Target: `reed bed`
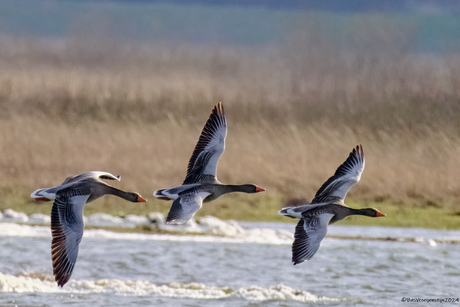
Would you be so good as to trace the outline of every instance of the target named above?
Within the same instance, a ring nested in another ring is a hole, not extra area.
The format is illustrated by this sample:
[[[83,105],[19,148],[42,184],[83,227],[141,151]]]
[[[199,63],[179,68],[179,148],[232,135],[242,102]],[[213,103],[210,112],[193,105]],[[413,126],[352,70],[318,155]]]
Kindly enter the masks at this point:
[[[347,201],[360,206],[378,203],[406,207],[441,207],[457,213],[460,190],[460,102],[460,57],[456,55],[436,57],[409,53],[394,57],[376,54],[362,54],[345,51],[310,52],[309,48],[277,47],[246,48],[230,46],[160,45],[119,46],[115,49],[104,45],[66,41],[37,40],[33,41],[12,41],[0,45],[0,190],[9,199],[0,205],[2,209],[28,204],[28,193],[37,188],[60,184],[67,176],[90,170],[104,170],[123,177],[117,187],[137,191],[150,200],[143,210],[166,211],[171,203],[155,201],[151,195],[155,189],[177,185],[182,182],[190,155],[213,105],[219,101],[224,102],[228,123],[227,147],[219,163],[218,176],[222,182],[235,183],[251,182],[267,189],[266,195],[227,195],[199,214],[220,213],[231,219],[235,207],[243,212],[269,219],[288,199],[303,197],[311,199],[317,189],[346,158],[353,147],[362,143],[366,158],[366,167],[361,182],[348,194]],[[129,206],[108,197],[98,209],[107,211],[130,210]]]

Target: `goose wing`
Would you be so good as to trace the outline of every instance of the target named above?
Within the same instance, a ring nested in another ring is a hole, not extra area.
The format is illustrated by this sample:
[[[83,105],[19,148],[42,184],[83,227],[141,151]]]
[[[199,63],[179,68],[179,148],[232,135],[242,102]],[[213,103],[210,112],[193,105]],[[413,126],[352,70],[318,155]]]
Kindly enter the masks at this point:
[[[198,210],[202,207],[203,201],[210,193],[208,192],[199,192],[197,193],[184,195],[176,199],[173,203],[169,212],[166,220],[166,224],[184,224],[193,217]]]
[[[301,218],[296,227],[294,237],[294,242],[292,246],[292,261],[294,265],[304,262],[306,260],[310,260],[315,254],[319,248],[321,243],[327,232],[327,226],[334,215],[331,213],[323,213],[319,215]]]
[[[99,171],[90,171],[78,175],[72,176],[66,178],[62,185],[71,183],[79,181],[88,178],[102,179],[111,180],[120,180],[120,176],[115,176],[112,174],[107,172]]]
[[[83,234],[84,223],[83,222],[83,207],[90,195],[79,195],[78,191],[74,189],[69,188],[58,192],[52,208],[51,217],[52,245],[51,247],[53,270],[57,284],[62,287],[67,282],[71,276],[77,259],[79,247]]]
[[[320,203],[330,201],[330,200],[339,198],[344,200],[349,190],[359,181],[365,165],[364,155],[361,144],[353,149],[349,156],[343,164],[339,166],[334,175],[327,180],[320,188],[317,192],[314,199],[313,198],[312,203]]]
[[[213,109],[211,114],[206,123],[202,131],[188,164],[187,173],[184,184],[200,182],[210,177],[205,175],[211,175],[215,180],[218,161],[225,148],[225,140],[227,133],[227,128],[223,105],[219,102]]]
[[[55,186],[57,187],[48,188],[44,188],[38,189],[31,193],[30,197],[34,199],[36,201],[49,201],[55,199],[56,192],[63,188],[61,187],[63,186]]]

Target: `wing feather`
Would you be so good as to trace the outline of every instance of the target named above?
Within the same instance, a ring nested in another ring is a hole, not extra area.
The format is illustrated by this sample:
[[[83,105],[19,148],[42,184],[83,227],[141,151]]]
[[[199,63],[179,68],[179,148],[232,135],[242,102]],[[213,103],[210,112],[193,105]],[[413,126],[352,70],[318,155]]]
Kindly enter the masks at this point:
[[[319,248],[321,243],[327,232],[327,225],[334,215],[329,213],[324,213],[319,215],[310,217],[305,217],[300,219],[295,229],[294,240],[292,247],[292,261],[294,265],[304,262],[306,260],[310,260],[315,254]]]
[[[202,207],[203,201],[210,193],[208,192],[201,192],[197,193],[184,195],[176,199],[173,203],[169,212],[166,220],[166,224],[184,224],[194,216],[198,210]]]
[[[197,182],[203,179],[209,179],[210,174],[214,179],[216,177],[216,173],[218,161],[225,148],[225,140],[227,133],[226,120],[222,103],[220,101],[213,109],[202,131],[188,164],[187,173],[184,184]]]
[[[313,198],[312,203],[320,203],[330,201],[338,198],[344,200],[349,190],[359,181],[365,165],[364,155],[361,144],[353,149],[349,156],[343,164],[339,166],[334,175],[327,180],[320,188],[317,192],[314,199]]]
[[[112,174],[107,172],[99,171],[90,171],[78,175],[72,176],[66,178],[62,185],[79,181],[88,178],[100,179],[113,180],[120,180],[120,176],[115,176]]]
[[[53,273],[58,286],[62,287],[71,277],[78,255],[79,244],[82,238],[84,225],[83,220],[83,207],[90,195],[80,195],[68,196],[69,188],[57,193],[56,198],[53,204],[51,215],[51,221],[52,241],[51,250],[53,266]]]

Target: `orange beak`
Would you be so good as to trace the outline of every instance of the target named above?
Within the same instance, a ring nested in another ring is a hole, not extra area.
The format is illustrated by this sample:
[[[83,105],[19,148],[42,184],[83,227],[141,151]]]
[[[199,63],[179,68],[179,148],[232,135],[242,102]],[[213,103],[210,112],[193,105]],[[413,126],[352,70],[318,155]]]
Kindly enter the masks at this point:
[[[258,187],[256,187],[256,192],[261,192],[265,191],[265,189]]]
[[[140,196],[138,196],[137,202],[147,202],[147,200]]]
[[[386,215],[377,211],[377,213],[376,217],[385,217]]]

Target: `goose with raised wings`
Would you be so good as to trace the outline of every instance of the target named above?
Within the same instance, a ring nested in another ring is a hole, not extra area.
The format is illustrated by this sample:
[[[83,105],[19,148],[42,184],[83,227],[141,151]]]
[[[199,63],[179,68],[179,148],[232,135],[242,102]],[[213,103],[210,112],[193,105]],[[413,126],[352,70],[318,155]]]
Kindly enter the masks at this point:
[[[212,110],[211,114],[202,131],[188,164],[187,173],[184,181],[181,186],[169,189],[163,189],[155,191],[153,195],[159,199],[166,200],[174,200],[166,220],[166,224],[182,224],[191,219],[202,206],[203,202],[208,202],[216,199],[222,195],[233,192],[255,193],[264,191],[266,190],[253,184],[233,185],[223,184],[217,180],[216,174],[218,161],[224,150],[227,131],[227,125],[222,102],[218,103]]]
[[[351,215],[361,215],[371,217],[382,217],[386,216],[374,208],[354,209],[345,205],[344,200],[348,192],[360,179],[365,165],[364,155],[361,144],[353,149],[349,156],[343,164],[339,166],[334,175],[331,177],[320,187],[311,203],[305,204],[299,206],[284,208],[277,213],[293,218],[298,218],[300,219],[295,229],[294,240],[292,247],[292,261],[294,265],[301,263],[312,258],[319,248],[321,243],[327,232],[327,226],[343,219]]]
[[[84,227],[83,216],[84,205],[101,197],[107,194],[115,195],[131,202],[147,202],[144,198],[137,193],[133,192],[126,192],[115,188],[105,183],[100,179],[116,180],[120,180],[120,176],[115,176],[107,172],[91,171],[73,177],[69,177],[59,186],[37,190],[32,193],[31,197],[39,201],[49,201],[54,200],[51,213],[51,220],[52,242],[51,248],[53,271],[58,286],[62,287],[67,283],[71,276],[75,266],[79,249],[79,245],[82,239]]]

